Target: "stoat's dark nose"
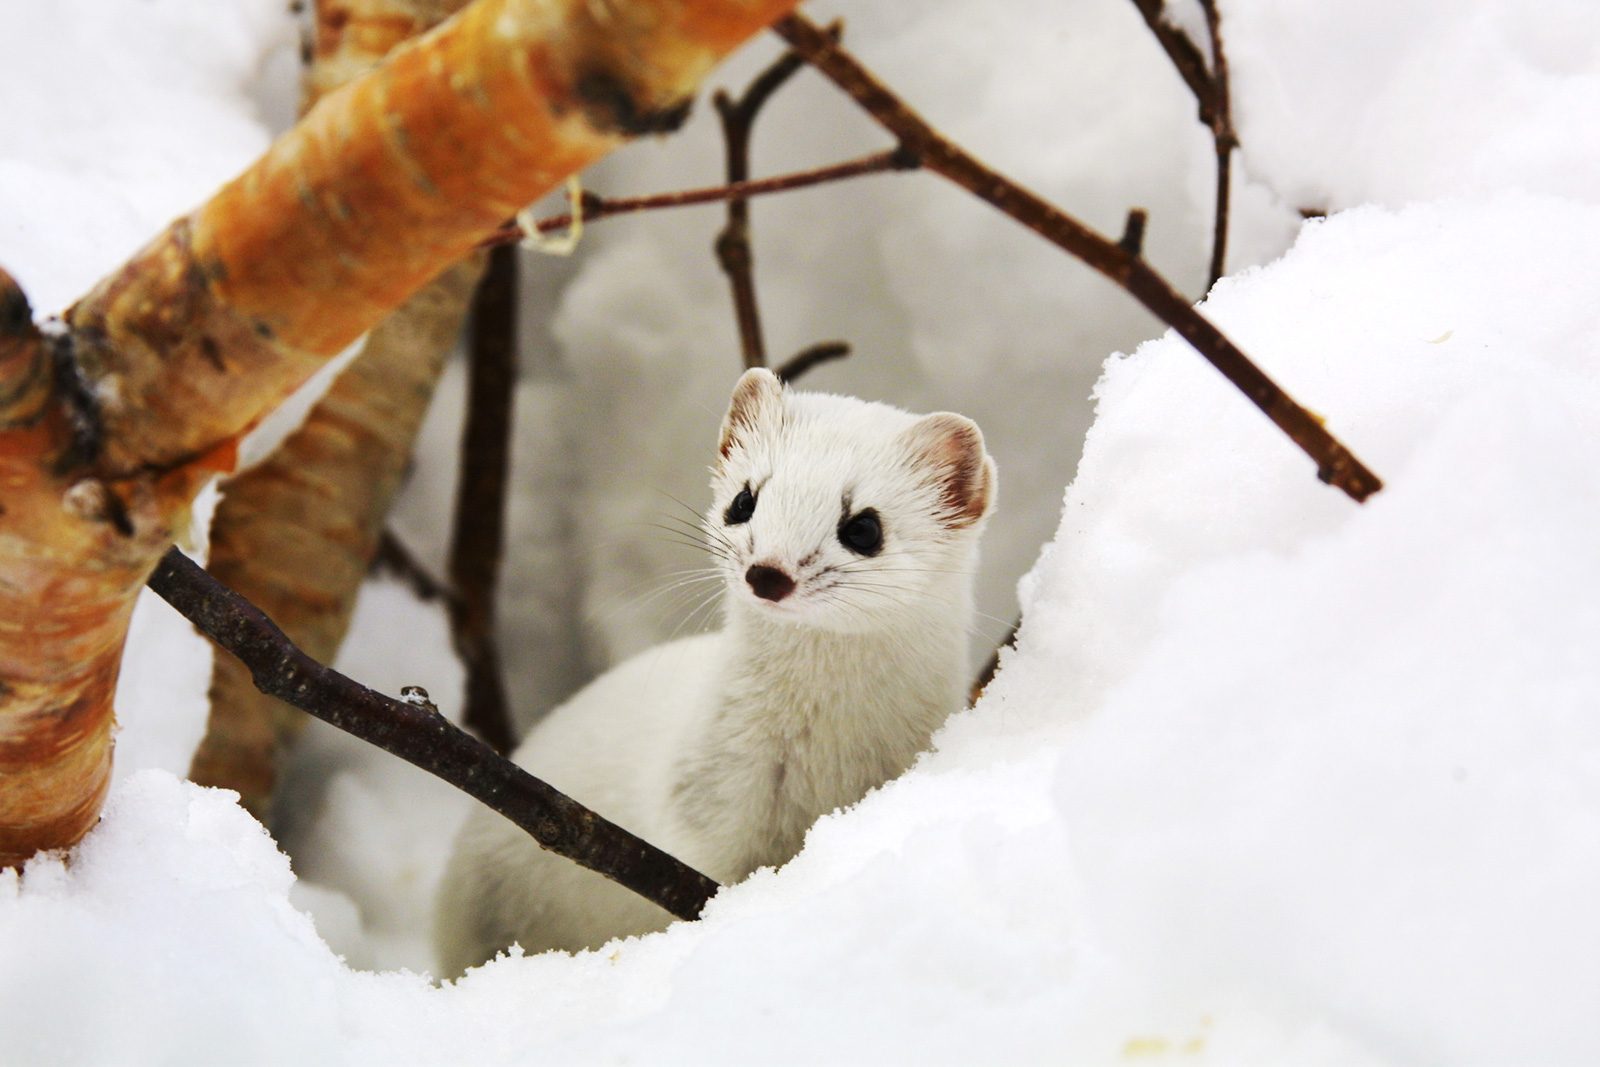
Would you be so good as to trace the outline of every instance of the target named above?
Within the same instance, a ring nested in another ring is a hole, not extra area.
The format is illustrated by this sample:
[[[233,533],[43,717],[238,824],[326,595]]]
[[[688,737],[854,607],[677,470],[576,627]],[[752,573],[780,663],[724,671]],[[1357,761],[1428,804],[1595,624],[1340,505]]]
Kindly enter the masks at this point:
[[[758,564],[750,567],[747,571],[745,577],[755,595],[763,599],[775,602],[780,601],[787,597],[795,588],[795,581],[781,570],[768,565]]]

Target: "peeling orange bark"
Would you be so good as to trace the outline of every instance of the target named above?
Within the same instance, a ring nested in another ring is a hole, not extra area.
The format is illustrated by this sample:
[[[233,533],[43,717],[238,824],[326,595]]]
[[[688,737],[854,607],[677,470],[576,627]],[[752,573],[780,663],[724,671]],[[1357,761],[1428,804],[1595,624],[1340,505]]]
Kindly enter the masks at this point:
[[[421,289],[368,335],[359,356],[269,459],[229,481],[212,525],[209,568],[214,576],[264,610],[296,644],[319,662],[332,662],[347,630],[354,603],[446,357],[457,336],[484,260],[478,253]],[[280,751],[305,722],[306,714],[258,690],[244,664],[229,655],[214,658],[206,733],[192,759],[188,776],[197,783],[237,790],[246,809],[268,822]],[[307,109],[325,94],[374,67],[393,46],[437,24],[464,6],[465,0],[317,0],[315,42],[305,80]]]
[[[69,845],[91,826],[109,771],[111,682],[134,595],[168,544],[194,493],[236,439],[325,361],[470,249],[501,220],[635,134],[669,130],[682,120],[693,88],[722,54],[790,8],[794,0],[479,0],[438,29],[397,49],[378,69],[329,95],[249,169],[191,215],[180,220],[65,313],[66,338],[46,345],[61,373],[15,371],[44,342],[22,330],[6,333],[0,381],[23,383],[16,391],[0,385],[0,723],[7,763],[0,770],[0,865],[13,863],[38,849]],[[41,387],[48,393],[30,423],[23,415]],[[44,725],[82,721],[82,729],[44,729]]]

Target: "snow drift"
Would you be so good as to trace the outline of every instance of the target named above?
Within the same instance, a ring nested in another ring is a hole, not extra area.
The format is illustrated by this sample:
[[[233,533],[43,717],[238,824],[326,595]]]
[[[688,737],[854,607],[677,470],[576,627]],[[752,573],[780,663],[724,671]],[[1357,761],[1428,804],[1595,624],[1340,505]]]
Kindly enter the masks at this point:
[[[0,875],[0,1031],[18,1062],[803,1062],[1588,1063],[1600,1058],[1600,917],[1600,607],[1600,492],[1591,470],[1600,451],[1600,171],[1590,130],[1600,75],[1600,13],[1578,2],[1525,7],[1484,0],[1439,11],[1425,0],[1338,5],[1224,2],[1247,168],[1295,205],[1348,209],[1306,226],[1281,260],[1225,278],[1203,309],[1387,479],[1384,492],[1360,508],[1315,482],[1309,462],[1177,339],[1163,336],[1104,362],[1083,457],[1064,497],[1030,501],[1059,515],[1054,536],[1023,582],[1024,630],[983,702],[955,719],[912,773],[817,826],[799,858],[721,894],[703,921],[578,958],[509,956],[441,989],[413,972],[352,970],[325,943],[392,965],[404,947],[385,943],[428,878],[408,838],[410,778],[348,769],[334,813],[362,812],[301,863],[341,889],[295,889],[288,859],[229,795],[180,782],[182,738],[168,735],[118,781],[101,827],[73,853]],[[0,253],[23,280],[64,297],[121,253],[23,240],[9,215]],[[129,736],[199,713],[191,682],[147,670],[123,715]],[[245,74],[278,32],[262,0],[253,40],[172,99],[223,93],[246,115]],[[28,203],[18,161],[101,183],[94,161],[61,156],[38,134],[0,160],[0,203]],[[916,18],[919,54],[939,46],[974,67],[990,43],[963,49],[980,8],[950,0]],[[375,651],[394,645],[395,589],[382,586],[348,664],[385,682]],[[601,337],[588,309],[612,306],[599,275],[581,274],[563,312],[567,340]],[[1044,26],[1117,24],[1114,2],[1022,6]],[[1048,331],[1023,302],[999,319],[974,309],[959,328],[999,347],[1015,317],[1031,337]],[[232,16],[168,0],[169,34],[233,33]],[[441,695],[459,678],[406,643],[398,657]],[[656,310],[664,330],[693,332],[716,297]],[[984,404],[998,411],[1029,379],[998,374]],[[1051,96],[1048,64],[1028,73],[1028,107]],[[951,369],[934,359],[918,377],[921,405]],[[631,257],[679,255],[632,236],[614,240]],[[158,633],[136,655],[192,656]],[[34,11],[5,13],[8,29],[43,32]],[[884,334],[915,317],[890,297]],[[701,438],[693,408],[671,440]],[[892,78],[912,58],[884,45]],[[1131,30],[1116,47],[1154,48]],[[141,211],[171,211],[170,189]],[[445,798],[423,821],[450,822]],[[220,161],[246,149],[212,144]]]

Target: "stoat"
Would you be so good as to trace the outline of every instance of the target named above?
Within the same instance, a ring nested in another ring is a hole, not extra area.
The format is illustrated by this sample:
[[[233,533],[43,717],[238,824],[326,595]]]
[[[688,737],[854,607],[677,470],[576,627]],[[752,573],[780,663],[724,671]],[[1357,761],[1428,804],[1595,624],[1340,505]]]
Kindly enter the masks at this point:
[[[726,584],[724,628],[650,649],[600,676],[537,725],[512,756],[517,763],[596,811],[725,884],[795,856],[811,823],[904,771],[964,698],[968,680],[966,645],[979,534],[993,505],[997,478],[977,425],[945,411],[919,417],[887,405],[838,396],[788,391],[767,369],[751,369],[739,379],[721,428],[704,532]],[[672,917],[628,890],[540,848],[522,830],[486,808],[478,808],[460,833],[440,889],[435,937],[444,975],[454,975],[518,941],[527,952],[594,948],[615,937],[660,930]]]

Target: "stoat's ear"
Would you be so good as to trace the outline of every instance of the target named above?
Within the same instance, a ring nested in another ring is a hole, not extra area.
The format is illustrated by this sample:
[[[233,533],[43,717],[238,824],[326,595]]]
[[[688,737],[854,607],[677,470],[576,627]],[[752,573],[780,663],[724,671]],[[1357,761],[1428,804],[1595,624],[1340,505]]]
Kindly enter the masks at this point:
[[[736,443],[745,442],[763,421],[780,418],[782,407],[782,384],[775,374],[766,368],[750,368],[739,378],[733,390],[728,411],[722,423],[718,448],[720,458],[726,458]]]
[[[986,452],[981,431],[971,420],[953,413],[939,412],[922,417],[905,432],[914,462],[940,492],[940,520],[951,529],[967,528],[985,517],[992,508],[996,492],[997,477],[993,462]]]

